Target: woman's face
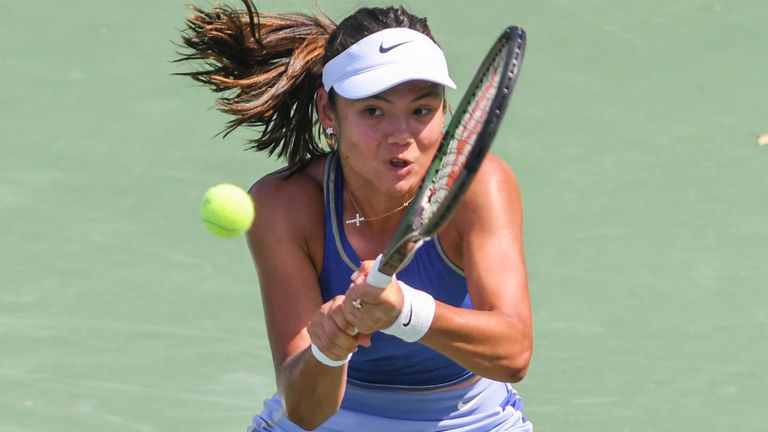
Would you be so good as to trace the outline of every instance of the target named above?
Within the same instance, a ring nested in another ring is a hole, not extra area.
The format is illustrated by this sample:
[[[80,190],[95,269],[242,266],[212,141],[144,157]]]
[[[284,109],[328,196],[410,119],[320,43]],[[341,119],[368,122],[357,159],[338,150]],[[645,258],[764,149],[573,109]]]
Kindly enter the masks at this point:
[[[364,99],[352,100],[337,96],[336,103],[331,115],[346,176],[351,181],[364,181],[380,193],[400,197],[415,193],[435,153],[442,135],[442,127],[444,123],[444,89],[440,85],[425,81],[409,81],[376,95]]]

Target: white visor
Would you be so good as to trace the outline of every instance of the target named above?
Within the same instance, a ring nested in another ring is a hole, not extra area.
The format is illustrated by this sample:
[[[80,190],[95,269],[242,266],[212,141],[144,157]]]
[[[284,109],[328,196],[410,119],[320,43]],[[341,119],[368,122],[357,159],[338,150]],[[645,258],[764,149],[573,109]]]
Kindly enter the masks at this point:
[[[327,63],[323,71],[323,84],[326,91],[333,89],[340,95],[349,99],[360,99],[372,96],[405,82],[415,80],[423,80],[433,82],[452,89],[457,87],[448,74],[447,64],[443,51],[427,36],[419,32],[405,28],[389,28],[363,38]]]

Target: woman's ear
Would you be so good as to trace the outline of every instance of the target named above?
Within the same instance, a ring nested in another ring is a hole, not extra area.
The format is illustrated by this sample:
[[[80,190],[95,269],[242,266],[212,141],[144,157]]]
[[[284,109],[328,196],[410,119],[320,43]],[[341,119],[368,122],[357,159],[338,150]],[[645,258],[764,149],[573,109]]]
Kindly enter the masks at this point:
[[[324,130],[328,128],[333,128],[336,126],[335,115],[328,93],[322,86],[317,92],[316,99],[316,108],[319,121]]]

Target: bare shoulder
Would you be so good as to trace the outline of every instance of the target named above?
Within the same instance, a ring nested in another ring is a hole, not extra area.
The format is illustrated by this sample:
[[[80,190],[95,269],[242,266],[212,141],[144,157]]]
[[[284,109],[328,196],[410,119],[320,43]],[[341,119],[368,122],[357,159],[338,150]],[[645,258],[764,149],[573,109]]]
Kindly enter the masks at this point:
[[[468,244],[481,243],[490,244],[488,238],[511,240],[518,237],[522,227],[522,205],[518,181],[511,167],[502,158],[488,153],[470,187],[452,218],[440,234],[440,240],[445,252],[452,261],[465,269],[465,249]]]
[[[476,216],[478,211],[482,213],[488,212],[517,210],[521,205],[520,189],[517,177],[511,167],[501,158],[494,154],[489,153],[483,162],[473,182],[468,191],[460,210]]]
[[[312,161],[306,167],[295,173],[289,173],[285,168],[268,174],[256,181],[250,189],[250,193],[257,207],[275,208],[276,209],[295,204],[306,204],[319,198],[322,204],[323,178],[323,158]]]
[[[312,246],[322,239],[317,237],[322,231],[324,216],[323,193],[323,169],[325,158],[318,158],[299,171],[291,174],[284,170],[279,170],[266,175],[254,183],[249,192],[256,206],[256,217],[248,237],[249,242],[264,242],[268,243],[283,242],[299,243],[308,248],[307,252],[311,252]]]
[[[477,177],[477,181],[481,183],[485,179],[486,181],[499,182],[504,183],[512,187],[517,187],[517,179],[513,170],[506,161],[493,153],[489,153],[482,164]]]

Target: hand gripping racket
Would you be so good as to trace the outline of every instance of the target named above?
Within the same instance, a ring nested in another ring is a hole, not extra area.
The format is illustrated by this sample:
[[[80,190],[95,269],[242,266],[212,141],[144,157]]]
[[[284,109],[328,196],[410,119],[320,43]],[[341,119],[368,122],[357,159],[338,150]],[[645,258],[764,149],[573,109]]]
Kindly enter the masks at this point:
[[[504,30],[486,56],[453,115],[434,157],[412,204],[408,209],[385,251],[377,259],[374,268],[367,277],[368,284],[385,289],[391,281],[393,276],[408,260],[424,240],[434,235],[449,218],[460,202],[489,149],[498,129],[514,88],[524,56],[526,36],[522,28],[511,26]]]

